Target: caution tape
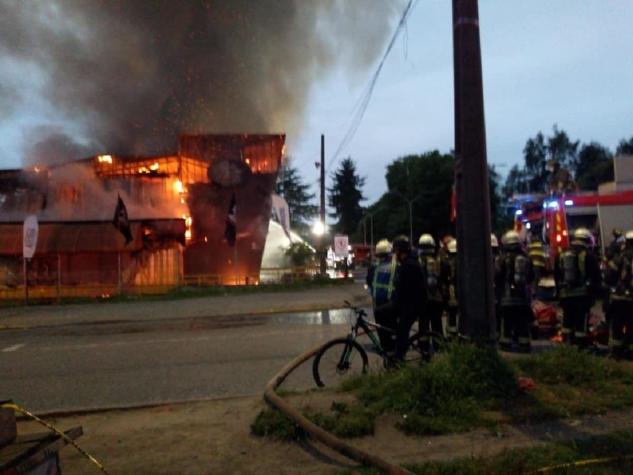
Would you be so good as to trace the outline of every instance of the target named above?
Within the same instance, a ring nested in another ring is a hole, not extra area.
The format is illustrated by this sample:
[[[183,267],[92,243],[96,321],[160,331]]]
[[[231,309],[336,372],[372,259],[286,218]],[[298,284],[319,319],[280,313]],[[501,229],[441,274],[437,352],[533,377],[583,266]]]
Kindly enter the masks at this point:
[[[581,467],[585,466],[611,462],[629,460],[633,460],[633,455],[627,455],[625,456],[616,456],[583,460],[567,463],[554,465],[538,469],[531,473],[537,474],[550,473],[556,470],[575,467]]]
[[[0,405],[1,408],[11,409],[24,415],[31,418],[63,438],[66,442],[70,444],[92,463],[98,467],[100,471],[107,475],[110,475],[103,465],[91,455],[83,449],[73,440],[64,433],[32,413],[25,408],[14,403],[5,403]]]

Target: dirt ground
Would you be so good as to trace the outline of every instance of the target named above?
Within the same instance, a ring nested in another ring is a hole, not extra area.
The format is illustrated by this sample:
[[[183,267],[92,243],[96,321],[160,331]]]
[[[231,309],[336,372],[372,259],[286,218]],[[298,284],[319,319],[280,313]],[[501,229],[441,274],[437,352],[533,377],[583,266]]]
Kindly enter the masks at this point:
[[[47,419],[60,429],[81,425],[85,433],[77,442],[105,465],[111,474],[225,473],[240,474],[334,474],[355,464],[317,444],[276,442],[251,435],[250,424],[265,405],[261,398],[247,397],[162,406],[151,408],[107,412]],[[418,462],[464,456],[491,455],[509,447],[524,447],[559,440],[590,436],[633,427],[633,410],[539,424],[520,426],[501,426],[496,434],[484,429],[463,434],[420,438],[406,437],[395,428],[393,416],[380,419],[374,436],[355,440],[350,443],[399,463]],[[87,474],[100,472],[72,448],[67,446],[62,452],[62,468],[66,474]],[[327,407],[335,396],[325,391],[288,397],[295,406]],[[32,422],[20,422],[19,433],[40,432],[41,428]]]

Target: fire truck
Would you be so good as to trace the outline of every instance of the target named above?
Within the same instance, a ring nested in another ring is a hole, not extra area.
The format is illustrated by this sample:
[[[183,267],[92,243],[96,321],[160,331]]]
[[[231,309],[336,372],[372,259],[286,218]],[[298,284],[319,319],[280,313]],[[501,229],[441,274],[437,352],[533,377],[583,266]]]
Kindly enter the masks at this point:
[[[540,236],[549,252],[550,264],[569,244],[571,232],[576,228],[585,227],[592,231],[599,247],[603,252],[613,239],[612,230],[616,228],[624,230],[633,229],[633,156],[622,156],[614,157],[614,181],[600,185],[597,192],[583,192],[569,193],[562,196],[551,196],[544,194],[527,194],[514,196],[515,229],[525,236],[528,234]]]

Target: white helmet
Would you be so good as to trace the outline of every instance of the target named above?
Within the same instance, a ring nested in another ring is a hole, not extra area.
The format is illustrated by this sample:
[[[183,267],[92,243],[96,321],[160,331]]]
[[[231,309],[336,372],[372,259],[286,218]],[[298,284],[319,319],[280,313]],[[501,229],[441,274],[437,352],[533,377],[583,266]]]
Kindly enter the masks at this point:
[[[419,239],[418,243],[420,247],[435,247],[435,241],[431,234],[422,234]]]
[[[628,230],[625,234],[625,240],[630,241],[628,240],[633,240],[633,228],[632,230]]]
[[[392,252],[392,246],[390,242],[386,239],[380,239],[376,245],[376,249],[375,250],[376,254],[388,254]]]
[[[571,244],[580,245],[587,247],[591,247],[594,243],[594,239],[593,236],[589,230],[585,228],[579,228],[573,231]]]
[[[452,239],[448,242],[447,247],[447,249],[450,254],[456,254],[457,252],[457,241],[456,239]]]
[[[499,247],[499,243],[497,238],[493,232],[491,235],[491,247],[496,249],[497,248]]]
[[[502,242],[504,246],[511,246],[520,244],[520,238],[519,233],[513,230],[508,230],[504,235],[502,239]]]

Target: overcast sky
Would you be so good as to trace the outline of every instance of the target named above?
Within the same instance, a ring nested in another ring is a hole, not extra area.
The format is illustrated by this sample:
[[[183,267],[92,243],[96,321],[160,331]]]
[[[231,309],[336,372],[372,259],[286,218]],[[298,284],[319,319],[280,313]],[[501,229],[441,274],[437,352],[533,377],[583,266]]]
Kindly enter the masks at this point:
[[[573,138],[585,142],[596,140],[613,149],[621,138],[633,136],[633,0],[480,0],[480,11],[488,158],[504,174],[511,165],[521,161],[525,140],[540,130],[548,134],[555,123]],[[431,150],[449,151],[453,146],[453,91],[451,13],[449,0],[419,0],[383,71],[364,119],[353,140],[341,156],[351,155],[358,163],[360,173],[367,178],[365,193],[371,203],[386,189],[384,174],[386,165],[399,156]],[[302,133],[288,136],[288,151],[308,182],[315,183],[318,175],[313,163],[319,158],[320,133],[326,134],[326,161],[330,158],[348,127],[354,106],[371,75],[370,70],[351,79],[340,71],[334,71],[313,85]],[[11,121],[0,124],[0,168],[18,167],[21,163],[19,147],[23,139],[22,126],[50,120],[51,109],[36,97],[28,97]],[[0,78],[21,82],[37,82],[37,77],[25,71],[9,73],[13,65],[0,57]]]
[[[480,0],[480,16],[488,158],[504,175],[512,164],[522,161],[522,150],[527,138],[541,130],[547,134],[555,123],[573,138],[586,142],[596,139],[613,150],[621,138],[633,136],[633,0]],[[352,142],[343,155],[350,155],[358,162],[361,174],[367,178],[365,193],[372,202],[386,190],[384,175],[386,165],[399,156],[435,149],[448,152],[454,145],[451,9],[449,0],[420,0],[410,18],[406,33],[393,50],[380,78],[364,120]],[[318,174],[313,164],[319,155],[319,133],[326,134],[326,158],[333,153],[348,125],[351,112],[361,92],[360,85],[347,83],[344,78],[333,75],[328,81],[315,87],[309,108],[308,122],[302,135],[289,138],[289,150],[305,175],[315,181]]]

